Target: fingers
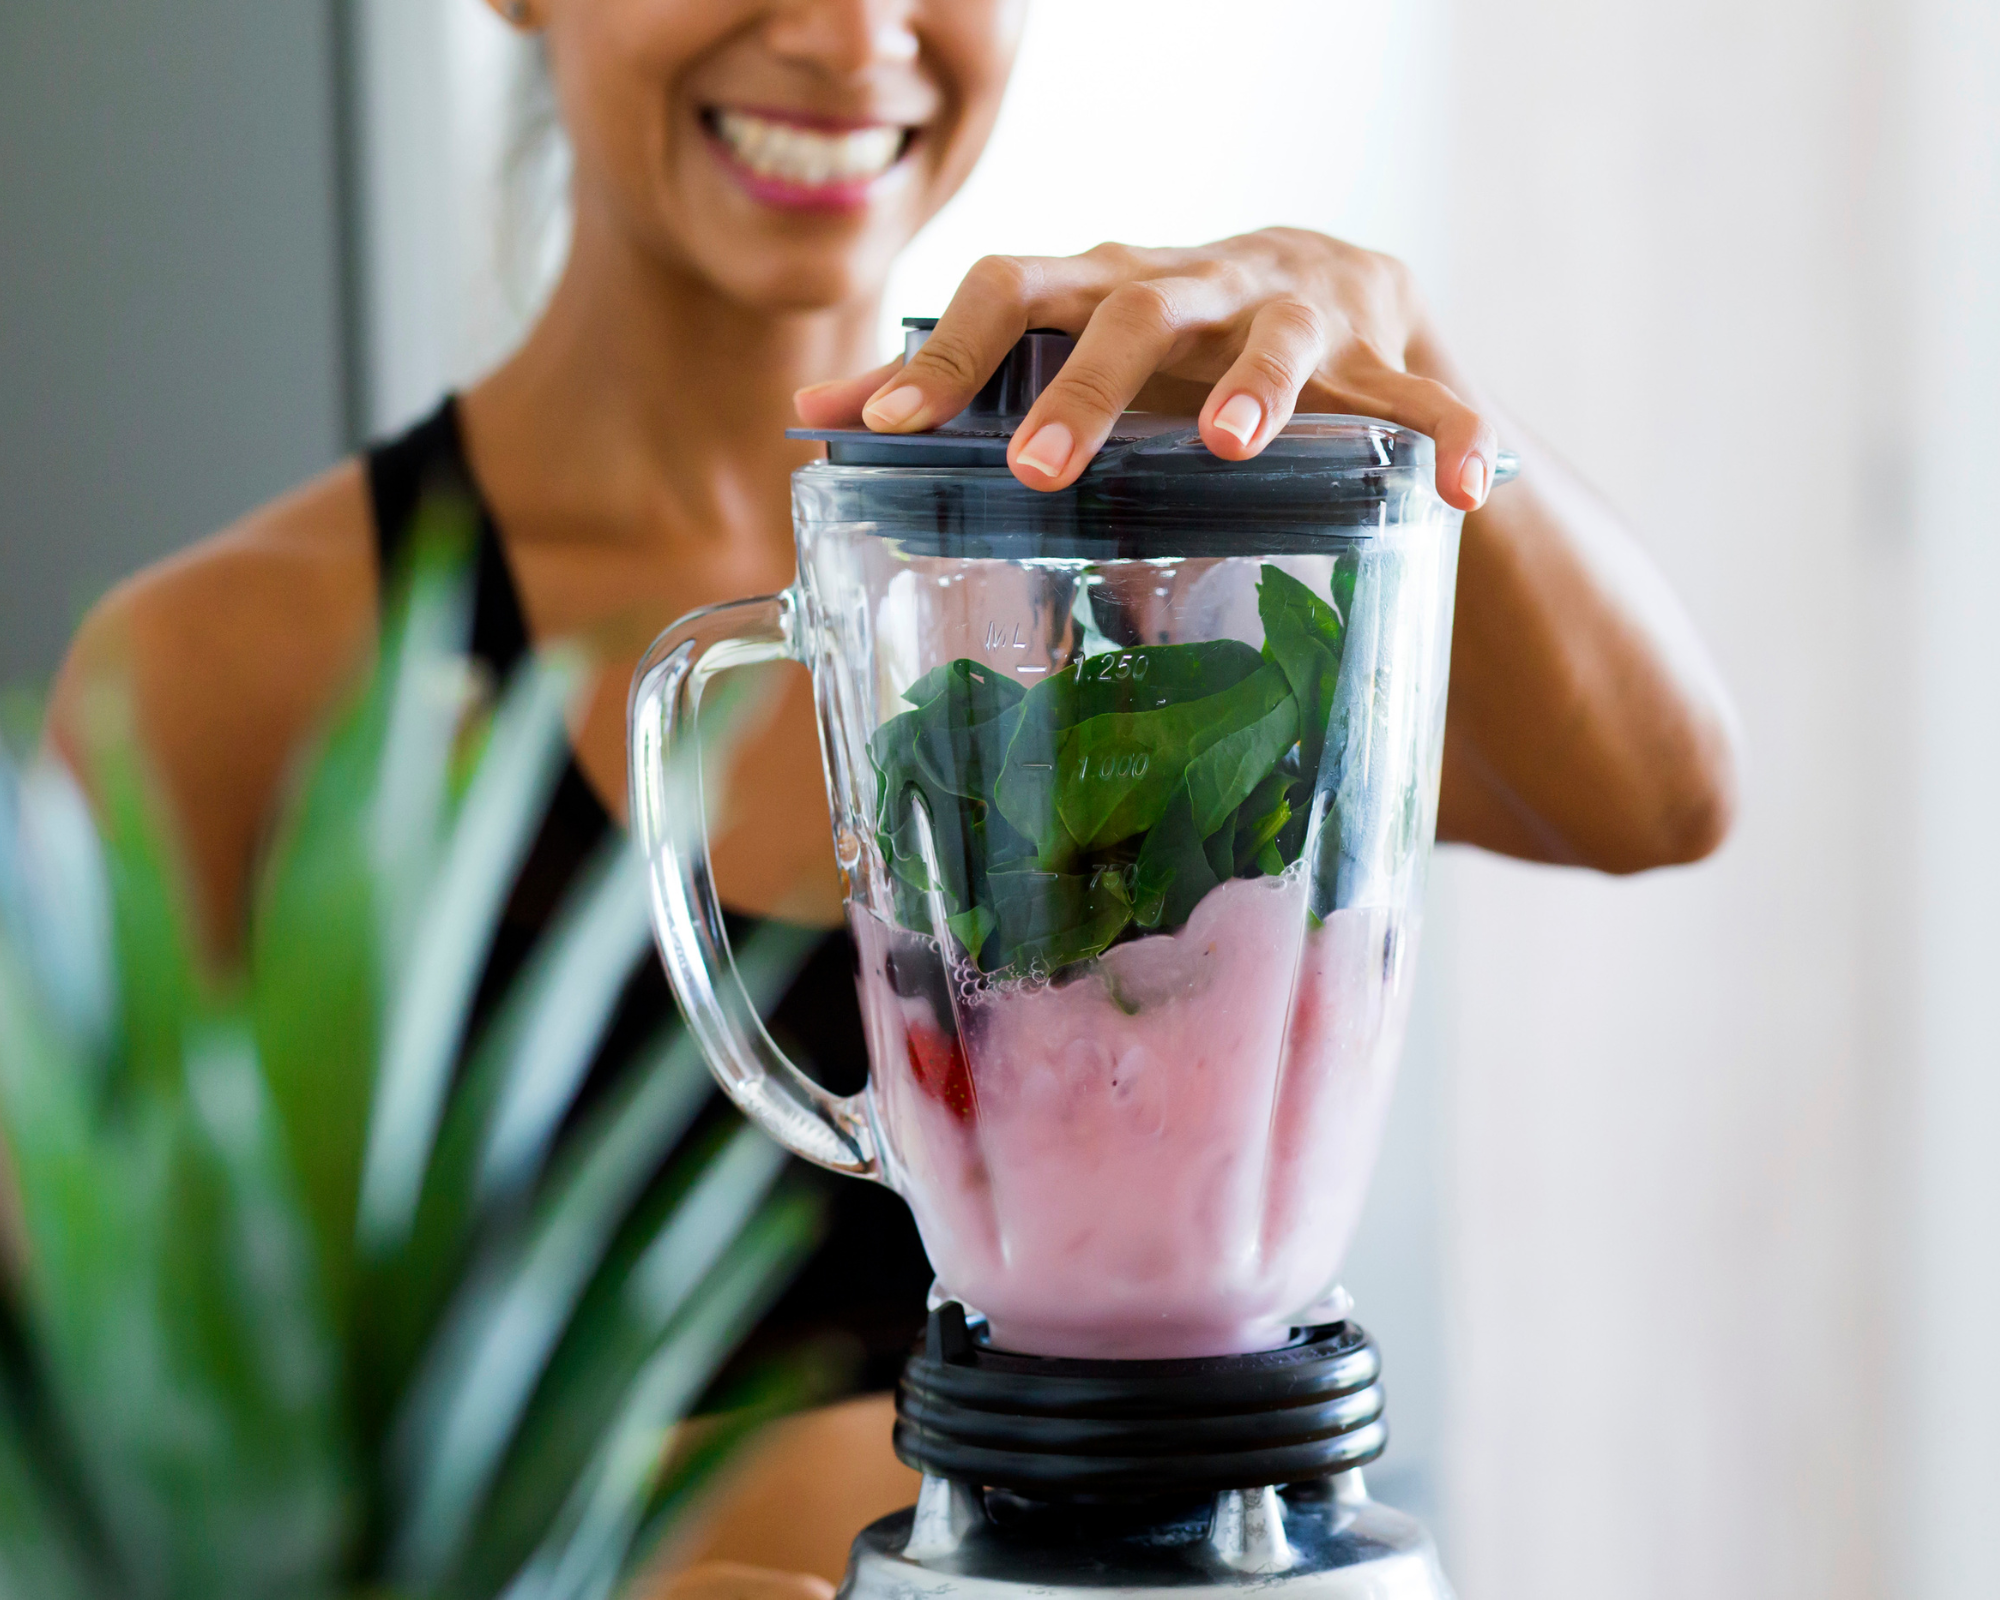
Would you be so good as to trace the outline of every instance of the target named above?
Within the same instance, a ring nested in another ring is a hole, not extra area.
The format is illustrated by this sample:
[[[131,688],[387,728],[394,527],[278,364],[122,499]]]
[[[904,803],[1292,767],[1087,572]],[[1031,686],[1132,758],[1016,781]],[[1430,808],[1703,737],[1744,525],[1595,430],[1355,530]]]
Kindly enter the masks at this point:
[[[1304,300],[1278,299],[1261,306],[1253,318],[1242,352],[1210,393],[1199,415],[1200,436],[1211,451],[1226,460],[1253,458],[1290,419],[1303,386],[1314,373],[1326,349],[1327,335],[1323,316]]]
[[[846,428],[861,424],[864,404],[904,365],[900,356],[867,373],[814,385],[798,390],[794,396],[795,409],[803,425],[810,428]]]
[[[962,411],[1027,328],[1036,268],[1016,258],[990,257],[978,262],[958,289],[924,345],[891,379],[877,385],[861,414],[868,427],[883,432],[914,432],[937,425]]]
[[[1018,480],[1032,489],[1055,490],[1067,487],[1085,468],[1126,408],[1193,330],[1209,324],[1217,310],[1211,286],[1194,278],[1161,278],[1124,284],[1107,295],[1090,319],[1074,351],[1023,420],[1009,445],[1008,462]]]
[[[1340,409],[1378,416],[1429,435],[1436,444],[1437,493],[1456,509],[1477,509],[1490,491],[1499,446],[1492,426],[1442,384],[1401,370],[1402,352],[1413,336],[1407,293],[1384,295],[1380,285],[1404,281],[1376,258],[1321,240],[1336,266],[1371,268],[1328,274],[1288,268],[1275,279],[1255,237],[1189,252],[1136,251],[1113,245],[1068,258],[988,257],[973,267],[918,354],[856,378],[799,391],[798,413],[812,427],[850,426],[857,420],[880,432],[910,433],[935,427],[964,410],[1023,334],[1033,327],[1053,327],[1079,334],[1077,347],[1009,442],[1008,464],[1021,483],[1039,490],[1065,489],[1082,473],[1128,405],[1168,383],[1187,389],[1228,363],[1201,403],[1197,426],[1207,448],[1226,461],[1255,458],[1291,418],[1308,386],[1316,403],[1330,396]]]
[[[877,389],[863,409],[863,421],[876,431],[911,432],[936,426],[963,411],[1025,331],[1035,327],[1053,327],[1073,332],[1082,330],[1112,282],[1112,269],[1105,260],[1088,255],[1065,258],[988,257],[974,265],[917,355]]]
[[[1434,440],[1437,493],[1450,505],[1464,511],[1478,510],[1490,492],[1499,449],[1497,433],[1484,417],[1443,384],[1389,368],[1371,355],[1359,372],[1351,362],[1333,378],[1331,388],[1342,406],[1359,414],[1373,415],[1424,434]]]

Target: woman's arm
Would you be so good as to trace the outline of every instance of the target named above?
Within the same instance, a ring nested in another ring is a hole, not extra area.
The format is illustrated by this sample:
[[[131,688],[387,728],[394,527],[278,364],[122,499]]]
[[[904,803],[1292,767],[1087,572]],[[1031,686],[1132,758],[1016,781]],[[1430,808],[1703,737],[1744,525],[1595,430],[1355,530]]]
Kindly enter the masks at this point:
[[[1438,836],[1522,858],[1623,873],[1698,860],[1718,848],[1730,828],[1735,801],[1737,726],[1726,692],[1684,609],[1618,516],[1555,456],[1509,423],[1502,434],[1522,455],[1522,474],[1466,518],[1461,554]]]
[[[1008,462],[1024,485],[1055,491],[1075,481],[1128,405],[1197,411],[1202,440],[1225,460],[1255,457],[1297,410],[1377,415],[1435,440],[1438,494],[1468,514],[1460,564],[1439,835],[1517,856],[1624,872],[1694,860],[1717,848],[1729,826],[1735,787],[1735,722],[1722,686],[1680,605],[1618,518],[1548,453],[1507,428],[1524,461],[1522,478],[1489,496],[1503,430],[1444,352],[1407,271],[1391,260],[1309,232],[1273,230],[1190,250],[1140,250],[1109,244],[1074,258],[988,258],[973,270],[915,359],[799,394],[799,410],[809,424],[914,432],[956,415],[1028,327],[1057,327],[1079,336],[1075,352],[1023,421],[1009,446]]]

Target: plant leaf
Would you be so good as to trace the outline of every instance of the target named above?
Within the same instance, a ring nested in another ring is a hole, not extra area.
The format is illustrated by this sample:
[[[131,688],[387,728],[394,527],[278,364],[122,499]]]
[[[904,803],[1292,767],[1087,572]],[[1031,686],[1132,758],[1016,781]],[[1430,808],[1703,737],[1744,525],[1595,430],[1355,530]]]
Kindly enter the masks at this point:
[[[472,686],[466,654],[472,599],[470,558],[475,544],[477,513],[468,495],[432,492],[421,501],[397,572],[391,578],[374,683],[366,703],[373,786],[366,812],[369,848],[378,886],[381,954],[388,974],[399,971],[418,941],[420,912],[437,868],[449,808],[453,736],[468,706]]]
[[[249,999],[258,1052],[314,1230],[329,1305],[339,1327],[348,1325],[362,1151],[377,1071],[383,977],[376,874],[368,810],[375,796],[393,676],[382,672],[339,720],[302,772],[259,876],[248,943]]]
[[[1254,861],[1264,871],[1273,875],[1281,874],[1287,862],[1275,843],[1291,821],[1290,792],[1300,780],[1281,770],[1272,772],[1243,803],[1238,813],[1234,844],[1236,874],[1247,873]],[[1279,862],[1276,867],[1266,866],[1264,853],[1267,849],[1273,852],[1270,858]]]
[[[1068,834],[1085,848],[1103,848],[1154,826],[1195,758],[1281,711],[1292,695],[1283,671],[1267,664],[1221,693],[1147,712],[1105,714],[1083,721],[1063,736],[1057,757],[1057,811]],[[1192,794],[1199,807],[1215,797],[1212,788]],[[1225,757],[1219,780],[1236,781]],[[1242,788],[1245,795],[1261,776],[1261,771]],[[1262,744],[1254,739],[1248,749],[1253,755]]]
[[[0,1600],[91,1600],[104,1586],[104,1575],[94,1569],[65,1517],[44,1491],[41,1464],[23,1436],[10,1406],[0,1400]]]
[[[1265,653],[1282,667],[1300,703],[1300,734],[1315,746],[1323,740],[1333,704],[1346,632],[1341,613],[1275,564],[1264,564],[1258,590],[1259,613],[1266,634]]]
[[[434,887],[420,914],[415,945],[391,993],[378,1083],[364,1157],[357,1232],[364,1248],[377,1254],[407,1239],[471,1003],[490,942],[497,912],[533,836],[568,749],[564,712],[584,672],[580,656],[551,650],[528,661],[510,684],[450,840]]]
[[[93,740],[88,759],[95,783],[105,874],[112,910],[113,946],[119,991],[118,1072],[111,1091],[142,1087],[155,1093],[171,1093],[180,1080],[182,1036],[211,998],[197,960],[186,874],[168,840],[163,803],[145,772],[129,731],[129,709],[122,688],[105,690],[88,736]]]
[[[434,1572],[455,1549],[569,1320],[625,1220],[712,1089],[692,1036],[676,1030],[672,1041],[628,1093],[618,1098],[583,1130],[527,1230],[466,1284],[412,1387],[395,1445],[411,1495],[404,1558],[410,1571]],[[819,938],[803,930],[772,924],[756,930],[738,958],[746,992],[760,1011],[769,1009],[789,985]]]
[[[1204,839],[1194,822],[1192,801],[1184,783],[1173,797],[1158,824],[1148,833],[1137,860],[1134,876],[1135,917],[1144,927],[1170,929],[1183,925],[1197,903],[1221,881],[1204,849]]]
[[[614,1428],[630,1413],[635,1389],[649,1368],[683,1366],[683,1407],[703,1390],[727,1349],[691,1348],[680,1341],[687,1321],[714,1315],[718,1284],[725,1288],[747,1252],[756,1257],[771,1246],[774,1225],[785,1246],[767,1264],[771,1272],[785,1271],[817,1234],[819,1204],[800,1190],[773,1199],[745,1233],[733,1239],[712,1226],[715,1217],[747,1215],[768,1182],[762,1164],[744,1155],[724,1169],[721,1155],[762,1137],[738,1131],[675,1163],[647,1212],[636,1218],[595,1282],[543,1377],[475,1526],[460,1545],[458,1562],[438,1584],[439,1593],[469,1597],[497,1591],[547,1542]],[[707,1182],[709,1226],[695,1227],[680,1222],[681,1210]],[[674,1264],[709,1272],[706,1277],[667,1278]],[[731,1343],[746,1321],[733,1325],[722,1345]]]
[[[80,1060],[90,1065],[95,1082],[116,1028],[117,979],[113,956],[113,913],[104,859],[87,799],[65,766],[54,760],[38,760],[18,771],[4,748],[0,746],[0,920],[30,970],[52,1020],[67,1032]]]
[[[1133,918],[1132,895],[1127,881],[1129,869],[1106,867],[1084,874],[1045,873],[1030,865],[995,873],[989,880],[995,924],[983,970],[1032,970],[1049,973],[1099,954],[1112,943]]]
[[[547,1537],[506,1593],[514,1600],[604,1600],[620,1578],[649,1503],[658,1486],[671,1428],[684,1414],[815,1235],[813,1208],[801,1199],[767,1207],[693,1292],[681,1298],[686,1308],[619,1398],[613,1422],[565,1501]]]
[[[1297,700],[1287,693],[1266,715],[1219,738],[1188,765],[1185,782],[1193,806],[1195,827],[1205,835],[1219,828],[1270,774],[1280,758],[1297,740],[1299,710]]]
[[[645,866],[628,836],[615,833],[543,938],[511,1001],[517,1014],[508,1020],[502,1082],[477,1177],[483,1202],[522,1190],[540,1169],[560,1121],[580,1089],[634,969],[652,942]]]
[[[1255,674],[1265,664],[1258,650],[1242,641],[1227,638],[1183,644],[1130,647],[1089,657],[1077,664],[1072,723],[1103,715],[1144,713],[1208,698],[1231,688]]]

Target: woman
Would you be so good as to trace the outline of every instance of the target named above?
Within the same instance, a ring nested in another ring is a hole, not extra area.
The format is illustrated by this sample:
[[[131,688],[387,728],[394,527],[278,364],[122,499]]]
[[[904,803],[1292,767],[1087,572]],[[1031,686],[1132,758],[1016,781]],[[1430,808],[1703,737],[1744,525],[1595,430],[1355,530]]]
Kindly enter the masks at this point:
[[[1502,423],[1452,361],[1405,270],[1385,258],[1309,233],[1274,231],[1184,250],[1097,249],[1070,259],[988,258],[973,269],[915,362],[868,370],[888,263],[966,177],[993,123],[1018,35],[1018,0],[490,0],[513,27],[543,33],[574,155],[575,244],[552,302],[518,354],[405,439],[352,462],[117,590],[85,622],[56,695],[55,739],[73,755],[81,686],[110,667],[131,675],[142,731],[189,842],[207,936],[222,951],[238,936],[248,875],[288,757],[366,662],[377,624],[380,572],[405,530],[417,484],[439,470],[461,473],[489,515],[478,633],[498,667],[529,641],[576,634],[621,641],[573,729],[574,763],[544,837],[595,836],[623,814],[625,688],[641,642],[690,607],[782,587],[792,576],[788,473],[815,452],[783,440],[790,422],[916,431],[955,414],[1027,326],[1075,332],[1078,350],[1012,440],[1010,467],[1031,488],[1070,484],[1126,406],[1197,411],[1207,446],[1232,460],[1255,455],[1295,409],[1376,414],[1433,436],[1441,495],[1465,511],[1440,835],[1529,859],[1624,872],[1700,858],[1724,837],[1733,797],[1732,731],[1724,695],[1679,608],[1615,517],[1544,452],[1528,449],[1522,479],[1489,496]],[[712,1593],[824,1591],[751,1566],[832,1573],[855,1525],[909,1492],[887,1452],[886,1401],[876,1398],[801,1420],[750,1472],[707,1547],[718,1562],[680,1580]],[[839,925],[807,686],[796,673],[779,710],[742,754],[715,860],[723,897],[742,914]],[[906,1219],[845,1200],[822,1287],[860,1259],[878,1270],[845,1310],[901,1340],[921,1310],[922,1267]],[[824,969],[837,979],[797,1009],[809,1050],[851,1053],[858,1029],[835,934]]]

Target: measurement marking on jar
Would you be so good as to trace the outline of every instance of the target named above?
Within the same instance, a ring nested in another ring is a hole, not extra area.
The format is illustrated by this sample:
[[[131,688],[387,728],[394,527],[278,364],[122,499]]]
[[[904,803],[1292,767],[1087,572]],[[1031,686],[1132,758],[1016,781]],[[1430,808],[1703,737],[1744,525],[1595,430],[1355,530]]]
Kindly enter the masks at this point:
[[[1110,652],[1086,659],[1079,668],[1079,681],[1139,681],[1144,679],[1149,669],[1151,657],[1133,652]]]
[[[989,621],[986,632],[985,648],[989,650],[1007,649],[1026,650],[1028,646],[1021,624],[1014,624],[1010,634],[1005,623]]]
[[[1150,754],[1146,752],[1124,752],[1087,758],[1079,765],[1078,776],[1080,781],[1094,778],[1101,781],[1118,780],[1136,780],[1144,777],[1150,768]]]

